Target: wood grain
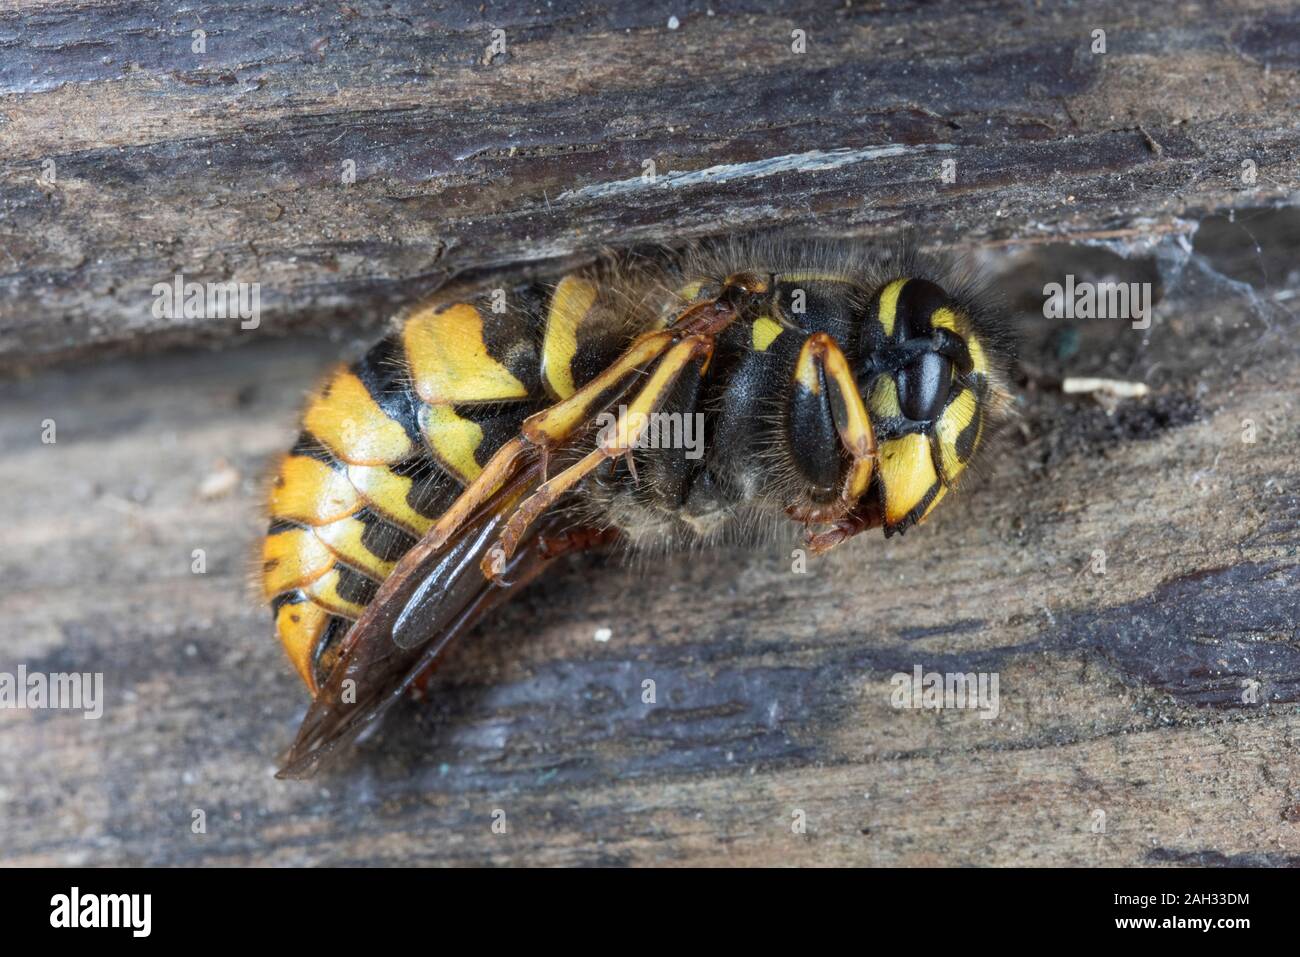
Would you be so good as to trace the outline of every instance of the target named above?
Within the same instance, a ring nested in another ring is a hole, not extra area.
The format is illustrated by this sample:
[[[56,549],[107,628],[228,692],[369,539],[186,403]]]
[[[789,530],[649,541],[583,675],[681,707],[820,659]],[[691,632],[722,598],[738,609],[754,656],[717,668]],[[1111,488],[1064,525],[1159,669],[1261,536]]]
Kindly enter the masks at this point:
[[[1200,216],[1243,200],[1260,204],[1293,197],[1300,178],[1300,130],[1296,123],[1300,12],[1287,0],[1143,4],[1112,0],[1065,5],[761,2],[675,4],[676,30],[661,11],[627,0],[476,5],[389,2],[224,3],[0,2],[0,363],[12,367],[100,351],[241,338],[237,321],[154,317],[152,286],[173,280],[259,283],[264,331],[371,330],[396,306],[458,274],[585,255],[608,244],[676,242],[729,229],[781,228],[878,235],[912,229],[930,245],[1080,237]],[[488,56],[494,30],[504,30],[506,52]],[[1106,53],[1092,52],[1095,30],[1105,30]],[[954,182],[941,178],[944,159],[956,161]],[[793,52],[795,30],[805,31],[806,53]],[[1257,181],[1242,180],[1245,161],[1253,162]],[[355,163],[356,182],[342,180],[346,162]]]

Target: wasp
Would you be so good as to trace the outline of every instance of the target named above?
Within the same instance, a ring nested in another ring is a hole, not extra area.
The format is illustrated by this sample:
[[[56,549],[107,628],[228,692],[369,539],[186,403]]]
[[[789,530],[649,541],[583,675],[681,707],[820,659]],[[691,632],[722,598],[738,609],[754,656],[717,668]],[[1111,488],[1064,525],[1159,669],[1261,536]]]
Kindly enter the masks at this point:
[[[447,293],[399,314],[392,332],[356,362],[336,370],[307,404],[298,441],[278,465],[271,491],[261,576],[279,640],[313,698],[281,775],[309,775],[325,756],[355,737],[438,662],[453,641],[562,554],[618,542],[642,551],[751,540],[777,525],[802,526],[807,551],[821,554],[869,528],[900,534],[930,516],[1007,413],[1006,369],[1012,352],[1005,316],[978,283],[953,266],[904,250],[885,254],[855,243],[812,241],[724,241],[673,253],[609,256],[550,283],[531,281],[462,298]],[[690,416],[701,442],[645,441],[656,421]]]

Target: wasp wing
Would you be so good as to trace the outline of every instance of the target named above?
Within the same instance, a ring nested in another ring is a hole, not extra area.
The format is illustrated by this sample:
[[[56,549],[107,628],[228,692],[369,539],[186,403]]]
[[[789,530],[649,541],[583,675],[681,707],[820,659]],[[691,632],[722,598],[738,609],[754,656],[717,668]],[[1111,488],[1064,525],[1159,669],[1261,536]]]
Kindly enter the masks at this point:
[[[540,573],[553,556],[537,544],[558,523],[552,511],[531,523],[491,582],[482,573],[480,562],[498,540],[516,506],[544,482],[548,456],[572,452],[579,438],[639,379],[645,366],[653,365],[684,337],[713,336],[737,317],[733,304],[711,299],[687,307],[667,329],[638,336],[618,360],[568,398],[528,420],[540,434],[531,439],[526,431],[498,449],[481,473],[422,540],[403,557],[346,637],[339,657],[309,709],[279,777],[305,777],[315,772],[321,760],[349,741],[396,700],[460,633]],[[479,498],[499,481],[501,486],[486,499]]]
[[[561,522],[553,515],[538,522],[513,556],[501,567],[501,576],[495,584],[486,578],[479,567],[516,504],[542,482],[540,465],[524,469],[484,503],[474,516],[443,544],[435,546],[430,533],[401,559],[360,619],[349,630],[338,658],[308,710],[278,778],[298,778],[313,775],[323,760],[347,743],[398,700],[424,670],[435,663],[455,638],[469,629],[485,614],[535,578],[552,559],[537,543]]]

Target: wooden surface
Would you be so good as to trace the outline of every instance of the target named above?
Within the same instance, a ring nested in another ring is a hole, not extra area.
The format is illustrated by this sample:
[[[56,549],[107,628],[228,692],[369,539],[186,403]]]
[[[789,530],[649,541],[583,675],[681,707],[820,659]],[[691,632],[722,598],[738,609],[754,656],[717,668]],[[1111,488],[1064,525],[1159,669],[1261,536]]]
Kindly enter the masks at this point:
[[[0,364],[27,365],[106,348],[155,349],[167,343],[247,339],[234,321],[154,318],[152,286],[173,279],[261,283],[262,332],[372,329],[392,308],[461,271],[586,253],[605,244],[676,241],[729,229],[783,226],[877,235],[910,227],[935,244],[1088,236],[1249,201],[1260,204],[1290,196],[1299,177],[1300,12],[1290,0],[1136,4],[1123,0],[1065,4],[951,3],[680,2],[669,11],[638,2],[348,3],[199,0],[188,4],[0,0]],[[504,30],[505,53],[487,54],[496,29]],[[1094,30],[1106,31],[1106,53],[1092,53]],[[943,160],[955,160],[955,182],[941,180]],[[806,53],[792,52],[794,30],[805,32]],[[195,29],[206,30],[204,52],[193,53]],[[1242,181],[1247,160],[1255,163],[1257,182]],[[356,182],[342,182],[347,161],[355,162]],[[641,179],[650,160],[658,177]]]
[[[592,555],[568,562],[461,646],[422,703],[407,702],[338,771],[305,783],[271,777],[305,701],[245,580],[263,523],[254,503],[269,458],[291,442],[299,399],[340,348],[317,340],[256,337],[245,347],[69,366],[0,384],[0,509],[7,518],[0,560],[0,670],[103,671],[109,698],[101,721],[62,712],[0,713],[0,860],[8,864],[1104,864],[1300,864],[1300,442],[1295,268],[1300,219],[1290,210],[1241,211],[1150,247],[1007,250],[984,257],[1009,300],[1041,309],[1042,275],[1147,275],[1164,291],[1149,334],[1111,320],[1065,323],[1023,310],[1025,369],[1017,382],[1019,421],[977,482],[905,539],[871,537],[794,575],[787,548],[677,556],[638,570]],[[891,675],[925,670],[998,673],[1002,714],[895,710],[890,703]],[[1106,375],[1149,384],[1153,394],[1110,411],[1056,387],[1063,374]],[[229,465],[241,476],[233,494],[205,499],[200,489]],[[40,444],[43,420],[56,420],[57,444]],[[193,549],[206,550],[207,574],[191,573]],[[657,704],[641,703],[644,679],[656,681]],[[206,811],[207,833],[191,833],[193,810]],[[1243,681],[1259,682],[1256,703],[1243,702]],[[491,830],[498,809],[508,831]]]
[[[670,15],[638,3],[372,4],[0,2],[0,670],[103,672],[109,700],[98,722],[64,712],[0,712],[0,863],[1300,864],[1300,426],[1297,422],[1300,138],[1300,13],[1292,2],[970,4],[678,3]],[[256,504],[268,462],[291,442],[301,396],[340,354],[354,354],[392,308],[456,275],[583,256],[604,245],[673,242],[745,227],[889,237],[911,227],[925,245],[972,252],[1018,312],[1026,343],[1016,383],[1018,420],[972,486],[905,539],[870,537],[796,575],[787,547],[681,556],[633,568],[596,555],[570,560],[463,644],[421,703],[407,702],[336,772],[305,783],[271,777],[306,704],[247,580],[263,523]],[[1152,283],[1160,296],[1153,327],[1042,318],[1043,285],[1066,276]],[[1000,717],[891,708],[891,676],[915,668],[999,674]],[[262,324],[154,318],[151,287],[174,277],[261,283]],[[1060,392],[1064,376],[1106,376],[1149,385],[1151,395],[1109,407]],[[807,53],[791,52],[794,29],[807,31]],[[485,55],[498,27],[508,52]]]

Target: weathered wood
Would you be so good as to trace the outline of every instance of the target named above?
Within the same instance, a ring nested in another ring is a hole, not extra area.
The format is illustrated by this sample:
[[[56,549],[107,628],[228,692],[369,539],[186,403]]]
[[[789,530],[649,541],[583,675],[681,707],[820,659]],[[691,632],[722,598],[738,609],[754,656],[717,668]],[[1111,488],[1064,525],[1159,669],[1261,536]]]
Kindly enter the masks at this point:
[[[879,234],[912,226],[927,243],[995,243],[1010,238],[1075,237],[1220,208],[1249,192],[1260,203],[1292,195],[1300,178],[1300,131],[1296,123],[1300,12],[1287,0],[1190,5],[1109,0],[1042,9],[1017,2],[963,4],[680,3],[674,17],[637,2],[429,7],[421,2],[319,4],[201,2],[178,9],[162,3],[0,3],[0,362],[24,364],[104,346],[148,348],[171,342],[249,337],[232,320],[155,318],[151,288],[182,273],[186,280],[261,283],[262,333],[304,328],[369,329],[397,304],[464,270],[581,254],[608,243],[677,241],[730,228],[772,227]],[[496,28],[504,31],[506,52],[488,55]],[[1095,30],[1105,30],[1106,53],[1091,52]],[[792,51],[794,30],[805,31],[806,53]],[[945,159],[956,161],[954,183],[941,178]],[[206,30],[204,53],[193,53],[196,29]],[[1242,180],[1245,161],[1255,163],[1257,183]],[[348,161],[356,164],[356,183],[342,182]]]
[[[1021,864],[1300,864],[1300,429],[1297,404],[1296,211],[1283,209],[1206,222],[1193,237],[1195,256],[1155,270],[1161,256],[1122,260],[1104,248],[990,255],[1026,334],[1018,423],[973,485],[904,539],[867,538],[796,575],[787,547],[661,559],[637,569],[595,555],[569,561],[467,641],[435,680],[428,702],[403,704],[339,771],[305,783],[271,777],[305,704],[245,579],[262,523],[255,497],[269,460],[291,442],[300,395],[339,350],[329,343],[259,341],[240,350],[134,359],[54,371],[0,385],[0,510],[7,517],[0,557],[0,670],[103,671],[109,697],[99,722],[62,712],[0,712],[0,858],[4,863]],[[1159,281],[1164,293],[1148,333],[1114,321],[1048,322],[1041,316],[1041,275],[1126,273]],[[892,708],[891,676],[922,669],[999,674],[1001,715]],[[1153,395],[1106,410],[1052,386],[1065,374],[1102,375],[1149,383]],[[200,490],[226,462],[241,475],[236,493],[206,500]],[[207,834],[191,833],[193,810],[206,811]],[[45,419],[57,423],[57,444],[39,441]],[[642,703],[643,680],[656,681],[657,704]],[[508,834],[491,831],[496,809],[506,812]],[[206,574],[192,573],[194,549],[206,552]],[[795,811],[806,814],[806,834],[791,833]]]

